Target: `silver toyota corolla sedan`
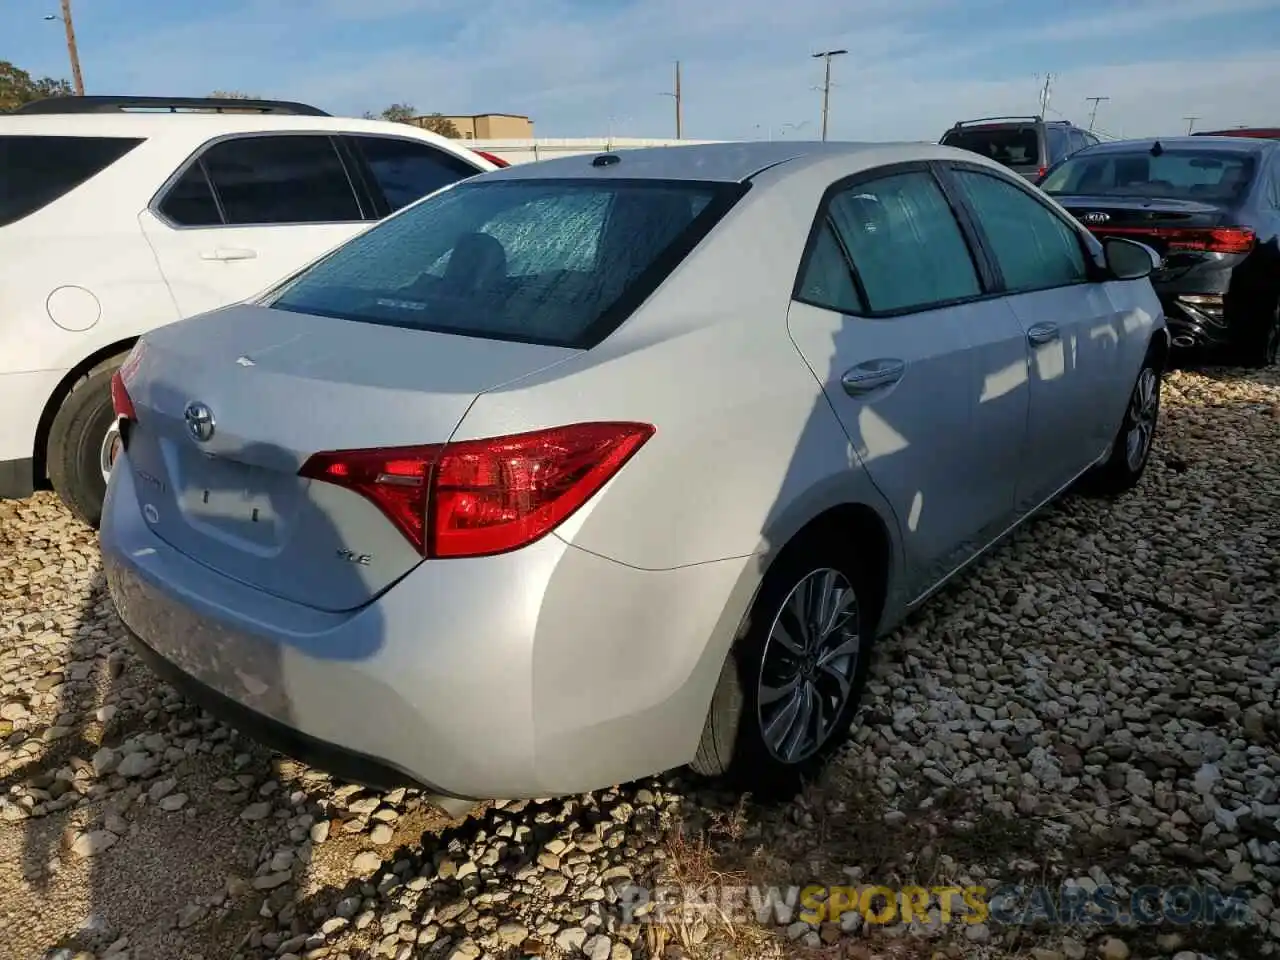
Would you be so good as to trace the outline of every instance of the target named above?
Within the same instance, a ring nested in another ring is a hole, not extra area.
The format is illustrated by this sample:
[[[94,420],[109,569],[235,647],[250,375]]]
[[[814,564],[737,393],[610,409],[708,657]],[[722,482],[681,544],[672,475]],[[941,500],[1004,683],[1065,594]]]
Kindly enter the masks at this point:
[[[995,163],[940,145],[744,143],[639,150],[511,167],[446,188],[372,228],[257,299],[147,333],[113,383],[124,449],[112,472],[100,536],[113,598],[145,657],[200,704],[281,750],[363,784],[418,783],[443,798],[522,798],[581,792],[686,764],[765,794],[794,789],[847,735],[865,682],[872,642],[977,556],[1077,480],[1111,495],[1135,486],[1151,453],[1169,337],[1147,276],[1156,262],[1148,247],[1117,239],[1102,246],[1051,200]]]

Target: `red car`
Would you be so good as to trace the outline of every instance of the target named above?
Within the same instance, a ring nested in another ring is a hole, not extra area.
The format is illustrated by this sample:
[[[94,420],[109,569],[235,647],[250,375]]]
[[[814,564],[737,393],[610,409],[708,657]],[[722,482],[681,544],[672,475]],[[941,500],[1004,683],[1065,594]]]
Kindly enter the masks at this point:
[[[1248,128],[1243,127],[1228,130],[1198,131],[1192,135],[1199,136],[1220,136],[1241,137],[1263,139],[1280,139],[1280,127],[1274,128]]]

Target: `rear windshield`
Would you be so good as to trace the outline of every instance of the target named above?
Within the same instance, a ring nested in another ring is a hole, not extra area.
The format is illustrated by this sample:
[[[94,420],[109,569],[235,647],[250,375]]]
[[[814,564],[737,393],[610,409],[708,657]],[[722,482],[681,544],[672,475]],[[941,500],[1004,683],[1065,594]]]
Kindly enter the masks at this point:
[[[1255,169],[1255,158],[1249,154],[1222,150],[1170,149],[1153,156],[1149,148],[1130,151],[1109,150],[1079,154],[1067,160],[1047,175],[1039,187],[1049,194],[1160,198],[1211,201],[1236,200],[1249,188]]]
[[[142,142],[138,139],[60,136],[0,136],[0,226],[11,224],[42,208],[102,171]]]
[[[1039,141],[1036,127],[976,127],[947,132],[941,144],[975,152],[1004,165],[1012,167],[1040,165]]]
[[[615,328],[665,277],[740,196],[742,187],[732,184],[644,180],[531,180],[465,182],[426,199],[363,233],[293,279],[266,300],[273,308],[448,333],[589,349]]]

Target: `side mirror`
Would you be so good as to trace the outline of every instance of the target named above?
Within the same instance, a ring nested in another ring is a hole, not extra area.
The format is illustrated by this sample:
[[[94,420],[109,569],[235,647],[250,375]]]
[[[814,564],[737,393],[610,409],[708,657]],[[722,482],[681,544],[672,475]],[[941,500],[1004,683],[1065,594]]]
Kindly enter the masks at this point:
[[[1134,280],[1146,277],[1161,266],[1162,262],[1160,255],[1146,245],[1124,238],[1113,237],[1104,239],[1102,244],[1107,268],[1115,280]]]

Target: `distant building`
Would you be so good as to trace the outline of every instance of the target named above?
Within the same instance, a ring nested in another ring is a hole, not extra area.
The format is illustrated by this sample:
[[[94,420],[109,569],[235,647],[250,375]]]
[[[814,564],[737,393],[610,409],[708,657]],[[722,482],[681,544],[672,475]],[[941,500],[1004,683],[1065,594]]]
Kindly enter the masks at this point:
[[[465,116],[445,116],[441,119],[451,121],[457,129],[462,139],[488,140],[493,139],[533,139],[533,122],[528,116],[490,113]],[[414,118],[416,122],[427,118]]]

